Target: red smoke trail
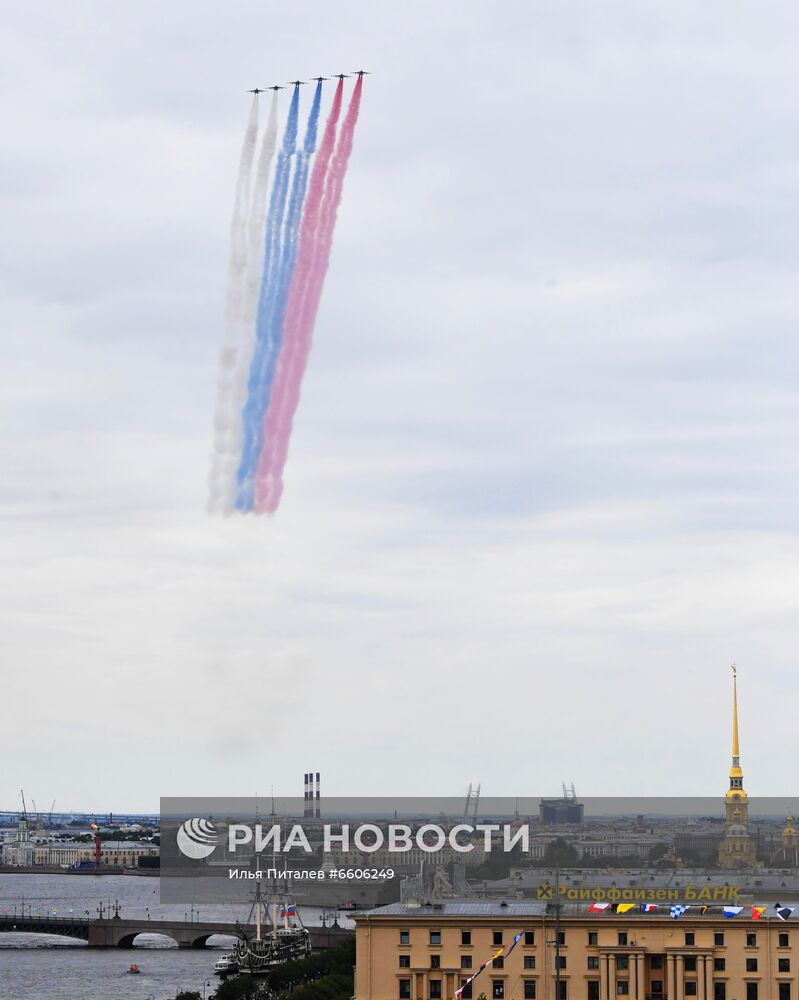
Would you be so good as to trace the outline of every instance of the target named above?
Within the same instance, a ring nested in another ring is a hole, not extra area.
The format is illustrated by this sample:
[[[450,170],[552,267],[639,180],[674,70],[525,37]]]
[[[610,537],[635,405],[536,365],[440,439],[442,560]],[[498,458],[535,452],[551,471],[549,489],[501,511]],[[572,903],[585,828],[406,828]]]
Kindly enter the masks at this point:
[[[335,225],[360,107],[363,79],[358,77],[334,152],[326,144],[334,136],[335,124],[330,128],[334,113],[337,119],[341,103],[342,81],[337,89],[336,97],[315,164],[303,219],[296,267],[289,293],[283,331],[283,339],[277,371],[264,421],[264,444],[257,467],[254,510],[259,513],[273,513],[277,508],[283,491],[283,471],[287,457],[293,418],[299,402],[301,384],[310,350],[313,331],[330,258]],[[323,150],[327,160],[322,162]]]

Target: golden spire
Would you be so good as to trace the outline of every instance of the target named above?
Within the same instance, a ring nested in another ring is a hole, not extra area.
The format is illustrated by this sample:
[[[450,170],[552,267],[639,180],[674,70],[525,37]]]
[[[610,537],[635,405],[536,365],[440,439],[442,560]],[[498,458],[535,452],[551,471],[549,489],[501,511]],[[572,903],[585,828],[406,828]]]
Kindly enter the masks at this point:
[[[738,718],[737,687],[737,666],[732,663],[733,685],[733,720],[732,743],[732,760],[729,773],[730,785],[727,795],[727,799],[746,799],[746,793],[743,787],[743,774],[740,764]]]

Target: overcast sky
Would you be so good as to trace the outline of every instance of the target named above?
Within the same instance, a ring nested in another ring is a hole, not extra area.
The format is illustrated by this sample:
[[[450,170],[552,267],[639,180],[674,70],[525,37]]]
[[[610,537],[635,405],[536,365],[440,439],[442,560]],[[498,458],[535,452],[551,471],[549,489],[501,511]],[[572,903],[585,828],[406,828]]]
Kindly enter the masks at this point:
[[[799,307],[799,12],[794,4],[597,2],[209,3],[205,0],[119,4],[46,2],[8,7],[1,28],[2,323],[0,807],[15,808],[21,786],[41,807],[152,810],[162,795],[298,794],[304,770],[321,770],[329,794],[459,794],[476,778],[487,795],[556,793],[565,779],[581,794],[722,794],[729,764],[730,661],[739,662],[743,764],[749,793],[799,797],[789,745],[799,711],[798,372],[796,330]],[[210,519],[205,506],[233,186],[250,87],[364,67],[370,71],[280,505],[275,518]]]

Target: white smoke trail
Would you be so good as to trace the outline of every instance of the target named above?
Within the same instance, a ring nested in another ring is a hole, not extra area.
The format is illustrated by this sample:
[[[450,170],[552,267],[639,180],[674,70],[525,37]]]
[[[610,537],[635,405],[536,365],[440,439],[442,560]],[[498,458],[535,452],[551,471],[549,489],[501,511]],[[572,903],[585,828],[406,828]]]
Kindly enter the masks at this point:
[[[231,430],[231,408],[233,404],[234,375],[237,368],[242,329],[242,306],[245,276],[247,269],[249,242],[250,195],[253,163],[257,142],[259,114],[258,94],[254,94],[241,151],[230,231],[230,247],[225,315],[225,334],[221,353],[216,406],[213,425],[213,447],[209,480],[209,510],[216,511],[223,509],[223,489],[226,461]]]
[[[274,92],[268,118],[261,145],[256,172],[248,225],[248,247],[242,306],[243,321],[249,326],[254,323],[262,273],[264,232],[268,197],[270,172],[277,145],[277,92]]]
[[[250,214],[250,196],[252,177],[252,169],[257,142],[259,118],[259,95],[254,94],[250,114],[241,150],[233,213],[231,221],[230,251],[226,305],[226,316],[229,326],[240,320],[248,253],[248,222]]]

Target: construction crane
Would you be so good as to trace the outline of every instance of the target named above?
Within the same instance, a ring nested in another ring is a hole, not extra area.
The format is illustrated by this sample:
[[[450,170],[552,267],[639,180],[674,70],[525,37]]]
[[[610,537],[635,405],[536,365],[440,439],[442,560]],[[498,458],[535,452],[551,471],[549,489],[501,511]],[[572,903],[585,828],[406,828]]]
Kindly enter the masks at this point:
[[[470,782],[467,793],[464,809],[463,818],[466,819],[471,815],[472,819],[476,820],[478,812],[480,793],[480,783],[474,783],[474,785]]]

